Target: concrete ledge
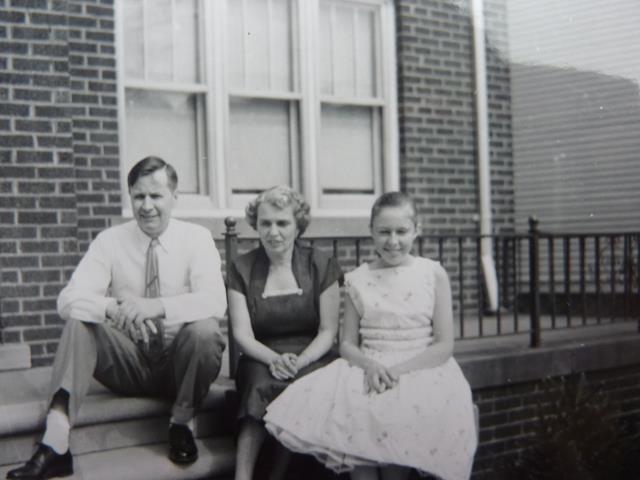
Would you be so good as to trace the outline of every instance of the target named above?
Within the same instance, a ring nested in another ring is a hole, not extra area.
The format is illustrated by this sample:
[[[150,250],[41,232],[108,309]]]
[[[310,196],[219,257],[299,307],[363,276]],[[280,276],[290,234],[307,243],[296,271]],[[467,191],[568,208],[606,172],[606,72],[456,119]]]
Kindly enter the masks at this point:
[[[235,460],[235,450],[233,439],[231,437],[196,440],[200,454],[198,460],[186,468],[172,463],[167,459],[167,443],[96,452],[80,455],[74,455],[74,475],[65,478],[83,480],[102,480],[122,479],[133,480],[160,480],[218,478],[222,475],[227,475],[233,472]],[[0,466],[0,478],[4,478],[9,470],[20,465],[19,464]]]
[[[21,369],[27,369],[31,367],[31,355],[29,345],[25,344],[0,344],[0,371],[5,371]]]
[[[475,340],[475,348],[469,344],[455,355],[472,388],[476,389],[537,380],[547,377],[573,374],[590,371],[595,371],[640,364],[640,336],[634,323],[621,326],[600,326],[592,330],[570,329],[548,335],[547,343],[536,349],[526,347],[527,337],[522,335],[507,339]]]
[[[40,431],[43,425],[46,406],[45,396],[51,373],[51,367],[42,367],[21,371],[0,373],[0,382],[3,392],[0,402],[0,437]],[[124,397],[111,392],[95,381],[91,385],[89,394],[82,407],[76,423],[77,427],[132,419],[164,416],[169,414],[172,401],[158,397]],[[224,411],[226,393],[234,388],[233,382],[221,376],[211,387],[200,409],[201,412],[216,410]]]

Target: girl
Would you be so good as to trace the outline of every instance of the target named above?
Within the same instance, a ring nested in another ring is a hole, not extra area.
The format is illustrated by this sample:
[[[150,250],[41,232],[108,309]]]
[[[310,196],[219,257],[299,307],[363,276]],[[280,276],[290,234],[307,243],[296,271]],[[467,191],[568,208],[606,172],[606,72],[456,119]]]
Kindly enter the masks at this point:
[[[446,480],[468,479],[477,442],[471,393],[469,386],[453,356],[453,318],[449,280],[443,268],[436,261],[412,256],[410,252],[418,231],[416,208],[411,198],[399,191],[381,195],[372,208],[370,227],[378,259],[357,268],[345,276],[346,290],[343,336],[340,346],[341,358],[292,384],[267,408],[266,427],[279,441],[292,450],[311,454],[336,472],[351,471],[352,479],[406,479],[411,468]]]

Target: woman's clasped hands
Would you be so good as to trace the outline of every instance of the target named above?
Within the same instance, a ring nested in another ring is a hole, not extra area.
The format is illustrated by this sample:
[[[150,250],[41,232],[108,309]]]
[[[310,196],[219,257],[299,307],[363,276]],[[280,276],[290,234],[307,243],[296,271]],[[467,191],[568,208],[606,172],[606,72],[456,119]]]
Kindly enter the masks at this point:
[[[385,393],[384,392],[393,388],[398,384],[399,376],[394,372],[392,368],[388,368],[378,362],[372,361],[364,368],[364,389],[367,394]]]
[[[292,353],[283,353],[274,358],[269,364],[268,366],[270,374],[275,378],[279,380],[286,380],[295,378],[298,372],[304,365],[301,359],[303,357]]]

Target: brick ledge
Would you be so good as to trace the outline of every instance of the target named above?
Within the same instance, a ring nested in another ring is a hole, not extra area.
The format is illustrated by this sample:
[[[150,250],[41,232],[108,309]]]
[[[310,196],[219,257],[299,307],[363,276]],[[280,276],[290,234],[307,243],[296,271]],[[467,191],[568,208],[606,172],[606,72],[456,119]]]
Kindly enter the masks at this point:
[[[594,327],[590,329],[571,329],[555,332],[546,332],[546,345],[544,335],[542,346],[534,349],[527,346],[528,335],[522,335],[504,338],[467,340],[458,343],[467,343],[460,348],[456,348],[455,356],[472,388],[475,389],[505,385],[542,379],[548,377],[567,375],[590,371],[595,371],[640,364],[640,335],[634,322]]]

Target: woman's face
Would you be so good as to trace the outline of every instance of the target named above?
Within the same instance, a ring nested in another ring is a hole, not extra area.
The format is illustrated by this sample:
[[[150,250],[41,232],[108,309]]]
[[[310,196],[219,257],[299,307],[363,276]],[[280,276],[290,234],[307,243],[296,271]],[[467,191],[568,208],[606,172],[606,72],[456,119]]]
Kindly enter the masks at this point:
[[[292,206],[280,208],[269,203],[264,202],[259,205],[257,212],[257,230],[262,244],[268,254],[281,255],[292,251],[295,241],[298,236],[298,230]]]
[[[375,248],[383,265],[389,267],[402,265],[409,261],[411,248],[417,235],[415,221],[411,207],[405,205],[397,207],[385,207],[380,210],[372,222],[371,231]]]

